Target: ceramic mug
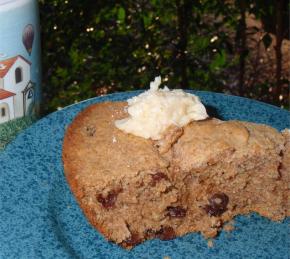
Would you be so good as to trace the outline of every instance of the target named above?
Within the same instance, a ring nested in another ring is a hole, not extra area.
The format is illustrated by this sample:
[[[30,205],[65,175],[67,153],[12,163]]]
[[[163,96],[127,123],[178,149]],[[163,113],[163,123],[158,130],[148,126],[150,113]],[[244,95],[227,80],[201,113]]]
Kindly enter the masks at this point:
[[[38,5],[36,0],[0,0],[0,124],[6,122],[22,117],[39,115],[40,110],[41,90],[41,75],[40,52],[40,37],[39,20]]]

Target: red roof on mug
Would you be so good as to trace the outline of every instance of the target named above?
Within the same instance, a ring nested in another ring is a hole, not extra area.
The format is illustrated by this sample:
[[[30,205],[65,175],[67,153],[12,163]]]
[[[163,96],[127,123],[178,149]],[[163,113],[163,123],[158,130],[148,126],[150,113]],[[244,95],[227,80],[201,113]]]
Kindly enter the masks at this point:
[[[5,60],[0,61],[0,78],[3,78],[7,73],[11,67],[15,62],[18,58],[20,58],[24,60],[26,62],[31,65],[31,62],[24,58],[23,56],[19,55]]]
[[[0,100],[5,99],[7,98],[15,95],[16,94],[3,89],[0,89]]]

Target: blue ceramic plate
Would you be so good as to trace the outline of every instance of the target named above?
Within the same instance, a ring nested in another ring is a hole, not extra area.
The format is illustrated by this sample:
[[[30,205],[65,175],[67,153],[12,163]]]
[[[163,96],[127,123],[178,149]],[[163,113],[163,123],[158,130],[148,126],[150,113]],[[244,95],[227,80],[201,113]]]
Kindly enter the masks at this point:
[[[0,155],[0,258],[140,258],[161,258],[168,256],[173,259],[184,258],[289,258],[289,218],[280,223],[274,222],[254,214],[247,216],[240,216],[235,219],[235,231],[228,233],[223,231],[214,241],[214,247],[209,248],[206,241],[200,234],[194,233],[169,241],[152,240],[138,246],[131,251],[127,251],[107,241],[89,225],[77,204],[65,180],[62,164],[61,155],[63,137],[67,126],[73,119],[77,113],[92,103],[107,101],[125,100],[140,92],[127,92],[91,99],[54,113],[42,119],[19,135]],[[204,92],[196,92],[208,108],[209,112],[225,120],[236,119],[268,124],[280,130],[290,126],[290,113],[270,105],[242,98]]]

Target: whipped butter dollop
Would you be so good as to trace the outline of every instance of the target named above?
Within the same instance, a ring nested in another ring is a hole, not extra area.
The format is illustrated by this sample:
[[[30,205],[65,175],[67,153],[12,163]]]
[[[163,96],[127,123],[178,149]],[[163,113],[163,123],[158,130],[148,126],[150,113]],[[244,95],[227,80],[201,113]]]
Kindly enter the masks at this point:
[[[202,120],[207,118],[208,116],[205,108],[198,97],[192,94],[184,92],[183,90],[179,89],[170,90],[166,85],[163,89],[159,89],[161,82],[161,78],[160,76],[150,83],[150,89],[139,95],[127,100],[128,104],[127,111],[130,117],[115,121],[115,126],[124,132],[148,139],[158,140],[161,139],[164,133],[169,127],[173,125],[178,127],[182,127],[194,120]]]

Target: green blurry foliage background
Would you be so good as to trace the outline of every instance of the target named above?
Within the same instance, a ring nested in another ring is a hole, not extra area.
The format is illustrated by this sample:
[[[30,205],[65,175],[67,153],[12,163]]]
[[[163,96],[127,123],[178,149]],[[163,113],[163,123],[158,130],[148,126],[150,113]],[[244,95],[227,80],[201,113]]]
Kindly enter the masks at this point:
[[[183,88],[221,92],[254,98],[288,108],[289,93],[287,71],[283,66],[282,43],[288,40],[289,27],[288,20],[288,1],[259,1],[175,0],[96,1],[92,0],[39,0],[40,8],[42,36],[43,86],[44,114],[91,97],[113,92],[147,88],[155,76],[161,75],[165,84],[172,88]],[[252,57],[256,55],[262,43],[264,50],[272,49],[274,64],[258,64],[265,73],[264,79],[261,72],[257,71],[252,76],[251,71],[255,71],[256,66],[251,63]],[[248,28],[246,19],[250,14],[263,24],[260,28],[254,26]],[[262,36],[258,40],[260,46],[248,44],[250,35],[260,32]],[[266,76],[271,72],[274,76],[270,77]]]

